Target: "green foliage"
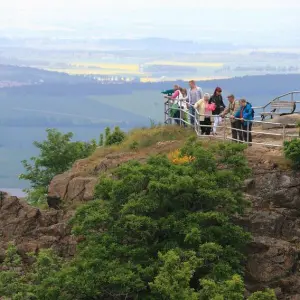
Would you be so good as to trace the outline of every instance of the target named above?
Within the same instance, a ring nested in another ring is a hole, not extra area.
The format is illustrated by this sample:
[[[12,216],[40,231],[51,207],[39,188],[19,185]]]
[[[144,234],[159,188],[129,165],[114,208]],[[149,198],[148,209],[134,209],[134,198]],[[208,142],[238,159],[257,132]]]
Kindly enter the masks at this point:
[[[255,293],[251,295],[248,299],[249,300],[276,300],[277,298],[274,291],[269,289],[267,289],[267,290],[263,292],[261,291]]]
[[[54,277],[61,267],[61,260],[50,250],[41,250],[37,257],[31,256],[36,261],[30,266],[25,266],[22,261],[20,256],[18,255],[16,247],[12,244],[10,244],[6,252],[6,256],[2,266],[2,270],[0,273],[0,296],[8,297],[13,300],[55,299],[56,298],[51,298],[54,294],[55,287],[47,286],[48,278]]]
[[[245,289],[241,276],[244,272],[240,262],[244,259],[243,251],[250,238],[249,234],[231,222],[232,214],[242,212],[247,205],[241,193],[243,180],[249,170],[242,154],[243,148],[232,145],[220,146],[206,149],[192,138],[180,153],[192,155],[194,160],[180,165],[174,164],[165,156],[152,157],[144,164],[132,161],[119,167],[111,177],[102,177],[95,190],[97,199],[78,209],[76,215],[70,222],[75,235],[82,237],[75,258],[63,264],[52,252],[42,251],[37,257],[35,262],[24,275],[19,271],[12,270],[0,272],[0,288],[4,296],[14,299],[77,300],[126,300],[142,299],[149,300],[243,300]],[[271,291],[253,294],[251,300],[273,300]],[[14,249],[9,249],[7,263],[20,264]],[[232,159],[233,154],[239,159]]]
[[[125,140],[126,136],[125,132],[124,132],[119,128],[121,127],[116,126],[113,131],[112,133],[110,129],[108,126],[105,130],[105,139],[103,134],[100,135],[100,139],[99,146],[107,146],[118,145],[122,143]]]
[[[181,151],[189,151],[195,158],[192,163],[181,165],[174,165],[164,156],[153,157],[144,165],[134,162],[123,165],[115,171],[114,178],[102,178],[96,189],[96,197],[103,200],[93,202],[79,209],[72,222],[74,234],[86,237],[80,245],[76,259],[61,273],[60,288],[69,298],[100,299],[157,299],[197,299],[201,290],[200,281],[204,279],[222,282],[229,280],[237,273],[242,274],[241,260],[243,259],[243,249],[250,236],[238,226],[231,223],[230,216],[234,213],[243,211],[247,204],[242,197],[241,189],[243,180],[241,175],[245,163],[237,162],[242,170],[230,169],[233,163],[230,157],[214,157],[211,149],[207,150],[194,141]],[[225,153],[216,149],[215,154]],[[237,154],[238,150],[232,152]],[[224,170],[224,166],[229,168]]]
[[[47,140],[40,142],[35,141],[34,144],[39,151],[39,156],[30,158],[30,161],[24,160],[22,162],[26,172],[20,175],[20,179],[28,180],[31,184],[31,188],[35,191],[29,191],[31,195],[30,199],[31,202],[35,203],[39,201],[42,195],[47,188],[50,182],[55,175],[62,173],[69,169],[76,160],[84,158],[90,155],[96,148],[96,143],[93,139],[90,143],[80,142],[72,142],[71,140],[74,134],[70,133],[64,134],[54,129],[47,129]]]
[[[120,127],[116,126],[113,132],[107,135],[106,136],[105,145],[108,146],[121,144],[124,140],[126,136],[126,134],[122,131],[121,131]]]
[[[300,139],[292,139],[294,140],[284,142],[284,151],[286,158],[290,159],[292,163],[294,168],[298,170],[300,169]]]
[[[138,142],[134,140],[130,145],[129,143],[129,149],[132,150],[137,150],[139,146],[139,143]]]
[[[99,142],[99,146],[101,147],[104,146],[104,135],[102,134],[100,134]]]

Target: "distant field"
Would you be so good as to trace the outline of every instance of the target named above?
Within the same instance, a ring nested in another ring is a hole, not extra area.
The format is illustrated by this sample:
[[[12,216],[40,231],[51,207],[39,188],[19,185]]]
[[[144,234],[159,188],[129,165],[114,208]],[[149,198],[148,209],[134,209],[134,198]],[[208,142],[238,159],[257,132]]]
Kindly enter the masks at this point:
[[[184,66],[201,67],[217,67],[215,68],[223,67],[224,64],[223,63],[215,62],[185,62],[167,61],[153,61],[155,62],[145,63],[148,65],[160,65],[179,66]]]
[[[62,72],[67,73],[73,75],[94,75],[131,76],[137,76],[141,77],[142,82],[156,81],[155,75],[145,72],[141,71],[141,67],[146,66],[154,65],[167,66],[193,67],[198,69],[198,78],[202,80],[215,78],[212,76],[206,76],[208,69],[210,74],[214,68],[221,68],[225,64],[218,62],[188,62],[166,61],[154,61],[152,62],[148,62],[144,64],[120,64],[100,62],[77,62],[71,63],[69,68],[58,68],[46,69],[50,71]],[[167,78],[172,80],[178,78],[178,76],[174,76],[174,78],[169,77]],[[191,77],[195,77],[195,74],[191,74]]]

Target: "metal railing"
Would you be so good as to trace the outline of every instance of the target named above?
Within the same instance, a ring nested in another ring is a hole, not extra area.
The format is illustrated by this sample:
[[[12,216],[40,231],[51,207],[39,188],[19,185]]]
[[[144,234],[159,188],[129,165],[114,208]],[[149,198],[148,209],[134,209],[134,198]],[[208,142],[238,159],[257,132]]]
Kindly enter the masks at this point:
[[[276,107],[276,111],[272,112],[272,104],[280,101],[284,101],[296,104],[292,113],[299,113],[300,113],[300,111],[297,111],[297,104],[300,104],[300,91],[293,91],[282,95],[278,96],[266,104],[262,106],[258,106],[254,107],[253,108],[257,114],[256,117],[257,118],[265,113],[273,113],[269,116],[272,116],[272,114],[276,115],[285,114],[291,113],[292,112],[287,111],[287,108],[284,108]],[[298,100],[296,99],[297,97],[298,95]]]
[[[178,107],[176,116],[171,116],[170,113],[172,109],[173,100],[168,100],[164,102],[165,108],[165,124],[172,124],[174,123],[181,126],[190,127],[194,127],[198,137],[202,138],[213,137],[218,139],[242,143],[246,143],[252,145],[261,145],[271,147],[282,147],[284,141],[285,141],[300,137],[300,130],[298,133],[297,124],[286,124],[254,120],[246,122],[248,125],[239,127],[233,126],[234,121],[242,123],[244,120],[235,118],[234,120],[228,117],[223,117],[221,124],[214,125],[215,118],[221,117],[217,115],[210,116],[211,121],[209,124],[205,124],[199,120],[206,117],[205,115],[200,115],[196,109],[195,114],[191,113],[191,110],[186,109],[186,104],[184,100],[177,100]],[[215,129],[217,134],[216,135],[212,134],[213,129]],[[204,128],[209,128],[211,129],[205,132]],[[294,132],[288,132],[291,127]],[[194,123],[190,122],[194,118]],[[269,129],[264,129],[264,127],[269,127]]]

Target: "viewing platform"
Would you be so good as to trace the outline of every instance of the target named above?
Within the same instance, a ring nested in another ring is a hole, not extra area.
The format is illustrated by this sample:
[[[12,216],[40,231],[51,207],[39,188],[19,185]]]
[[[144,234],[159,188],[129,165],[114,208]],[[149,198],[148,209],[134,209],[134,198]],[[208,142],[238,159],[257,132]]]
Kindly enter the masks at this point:
[[[214,118],[219,116],[211,116],[212,124],[210,125],[206,125],[200,124],[199,118],[205,116],[199,114],[197,110],[195,110],[195,116],[192,115],[188,109],[183,108],[187,106],[184,100],[177,100],[178,102],[180,114],[180,118],[171,117],[172,104],[173,104],[172,100],[166,99],[164,112],[165,116],[165,124],[172,124],[176,123],[180,126],[193,126],[199,138],[218,139],[245,143],[253,145],[261,145],[271,147],[283,147],[285,141],[289,141],[296,138],[300,138],[300,91],[293,91],[277,97],[263,106],[253,107],[255,114],[251,130],[247,129],[247,137],[251,132],[252,136],[252,142],[249,142],[248,137],[246,141],[237,140],[232,138],[232,132],[231,121],[228,116],[222,118],[222,123],[217,126],[217,135],[205,135],[201,134],[201,127],[209,127],[213,128]],[[191,117],[195,117],[195,123],[192,125],[190,121]],[[245,132],[245,130],[238,129],[236,130]]]

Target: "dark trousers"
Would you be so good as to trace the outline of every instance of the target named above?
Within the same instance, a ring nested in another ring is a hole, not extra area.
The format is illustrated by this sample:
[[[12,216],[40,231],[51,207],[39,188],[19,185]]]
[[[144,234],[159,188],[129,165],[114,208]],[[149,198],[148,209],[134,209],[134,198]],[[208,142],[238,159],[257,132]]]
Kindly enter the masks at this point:
[[[203,135],[210,135],[211,129],[211,121],[210,117],[206,118],[205,117],[204,121],[200,121],[201,133]],[[205,125],[207,126],[202,126]]]
[[[234,142],[239,142],[243,141],[243,134],[242,130],[244,129],[240,120],[236,120],[231,123],[232,134],[232,138]]]
[[[180,109],[176,110],[176,112],[175,112],[173,117],[176,125],[180,125],[180,116],[181,118],[180,114],[180,110],[178,110]]]
[[[192,106],[189,107],[190,119],[191,125],[194,125],[195,123],[195,108]]]
[[[243,132],[243,140],[246,142],[252,143],[252,132],[251,134],[252,128],[252,122],[249,122],[249,125],[246,124],[242,124],[242,127],[244,131]]]

